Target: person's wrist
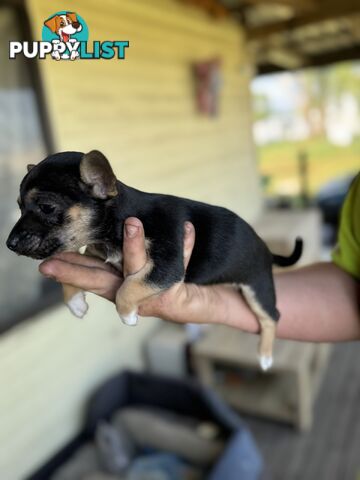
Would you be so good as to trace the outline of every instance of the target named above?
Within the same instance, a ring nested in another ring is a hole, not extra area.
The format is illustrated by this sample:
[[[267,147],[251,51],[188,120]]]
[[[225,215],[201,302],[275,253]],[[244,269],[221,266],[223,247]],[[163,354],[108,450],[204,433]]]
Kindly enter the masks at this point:
[[[223,302],[221,290],[221,287],[217,286],[201,286],[193,284],[185,284],[182,293],[182,302],[176,307],[181,313],[183,323],[184,322],[198,323],[217,324],[226,322],[227,309]]]
[[[229,321],[228,319],[229,317],[228,292],[229,286],[219,285],[215,285],[213,286],[207,287],[207,294],[208,298],[207,302],[208,306],[207,308],[209,312],[209,323],[214,324],[220,324],[227,325]]]
[[[221,323],[228,326],[243,330],[244,331],[252,333],[259,333],[259,325],[256,317],[252,310],[248,306],[241,294],[240,289],[235,286],[227,285],[219,285],[219,296],[217,304],[224,313],[218,318],[221,318]]]

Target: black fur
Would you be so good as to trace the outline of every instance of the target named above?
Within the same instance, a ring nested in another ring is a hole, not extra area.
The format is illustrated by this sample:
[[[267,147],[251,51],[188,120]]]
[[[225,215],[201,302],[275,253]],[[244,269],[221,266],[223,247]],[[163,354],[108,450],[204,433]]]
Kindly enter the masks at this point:
[[[66,221],[66,211],[77,203],[92,210],[92,225],[89,234],[90,241],[105,253],[122,249],[124,220],[132,215],[143,222],[146,238],[150,240],[150,253],[154,266],[147,279],[150,284],[165,289],[184,278],[188,282],[204,285],[223,283],[245,284],[251,286],[264,310],[276,321],[278,317],[272,274],[272,262],[285,265],[294,264],[301,256],[302,242],[297,240],[295,251],[289,258],[273,255],[252,228],[236,214],[224,208],[169,195],[144,193],[117,181],[118,196],[104,200],[93,198],[88,187],[80,179],[79,166],[84,154],[77,152],[66,152],[50,156],[34,168],[25,176],[20,189],[21,201],[24,202],[26,193],[35,188],[40,192],[32,203],[21,207],[23,215],[9,236],[8,246],[19,253],[38,258],[44,258],[67,247],[58,244],[58,238],[51,230],[60,231]],[[196,240],[191,259],[185,275],[183,261],[184,221],[193,222],[196,233]],[[46,215],[37,207],[42,195],[44,202],[57,205],[56,211]],[[37,248],[29,248],[31,238],[40,243]]]

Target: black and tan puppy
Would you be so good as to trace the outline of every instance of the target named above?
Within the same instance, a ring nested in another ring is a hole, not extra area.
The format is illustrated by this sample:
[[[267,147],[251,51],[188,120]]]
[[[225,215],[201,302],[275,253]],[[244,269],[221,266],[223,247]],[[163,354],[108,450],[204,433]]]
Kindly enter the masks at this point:
[[[279,318],[272,275],[272,263],[282,266],[292,265],[300,258],[302,247],[302,241],[297,239],[294,251],[289,257],[273,255],[249,225],[237,215],[227,209],[173,196],[141,192],[125,185],[117,180],[107,159],[98,150],[86,154],[75,152],[67,152],[51,155],[36,166],[28,166],[28,172],[21,184],[19,202],[21,217],[10,234],[7,243],[9,248],[19,254],[42,260],[62,251],[77,251],[86,245],[88,254],[98,256],[121,270],[122,260],[123,222],[130,216],[138,217],[143,222],[147,245],[148,260],[143,269],[135,274],[127,277],[118,291],[116,298],[117,311],[124,322],[130,325],[136,324],[138,306],[141,301],[170,287],[176,283],[185,281],[202,285],[226,283],[235,285],[243,295],[249,306],[258,318],[261,330],[259,349],[261,367],[266,371],[272,364],[272,354],[276,322]],[[186,273],[183,264],[183,225],[186,220],[192,222],[196,232],[195,246]],[[86,313],[87,307],[83,293],[68,287],[65,291],[65,300],[74,314],[81,317]]]

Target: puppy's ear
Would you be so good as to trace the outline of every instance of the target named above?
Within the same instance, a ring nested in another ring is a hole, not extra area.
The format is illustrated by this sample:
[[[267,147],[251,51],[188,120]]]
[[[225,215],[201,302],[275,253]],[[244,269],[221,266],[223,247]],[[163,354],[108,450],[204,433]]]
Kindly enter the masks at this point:
[[[28,164],[27,167],[27,172],[30,172],[31,169],[35,167],[35,164]]]
[[[75,22],[79,21],[77,19],[76,13],[72,12],[67,12],[66,15],[70,18],[72,22]]]
[[[46,25],[54,34],[56,31],[56,15],[55,15],[44,22],[45,27]]]
[[[102,153],[96,150],[93,150],[83,156],[80,165],[80,172],[81,180],[87,185],[92,188],[92,194],[95,198],[104,199],[110,198],[117,195],[116,178],[108,161]]]

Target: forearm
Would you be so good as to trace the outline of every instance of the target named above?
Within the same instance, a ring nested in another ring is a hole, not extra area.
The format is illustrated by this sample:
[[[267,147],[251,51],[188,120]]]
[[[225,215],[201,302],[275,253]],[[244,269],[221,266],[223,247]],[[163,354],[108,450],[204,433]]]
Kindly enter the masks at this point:
[[[360,339],[359,298],[359,283],[332,263],[320,263],[303,268],[274,275],[277,298],[277,306],[281,314],[277,332],[277,337],[296,340],[328,342]],[[145,316],[155,316],[168,320],[182,323],[186,322],[224,324],[254,333],[259,333],[259,323],[239,292],[234,287],[222,285],[207,286],[179,283],[163,293],[146,299],[139,306],[139,314]],[[98,260],[78,254],[65,253],[44,262],[39,266],[41,273],[56,280],[102,296],[111,301],[115,301],[116,293],[123,281],[110,266]],[[126,220],[124,239],[124,270],[126,274],[136,273],[142,268],[146,260],[145,240],[141,222],[133,217]],[[188,223],[185,227],[184,244],[184,266],[188,264],[195,239],[194,228]],[[129,227],[135,228],[135,233],[126,232]]]
[[[292,271],[276,274],[275,279],[277,298],[277,306],[281,314],[277,331],[277,337],[295,340],[321,342],[330,342],[360,339],[359,290],[359,284],[349,275],[332,263],[320,263]],[[222,287],[217,292],[221,299],[213,303],[212,322],[217,318],[220,322],[254,333],[259,331],[259,327],[255,317],[242,298],[233,289]],[[227,306],[225,315],[221,307],[225,302]]]

